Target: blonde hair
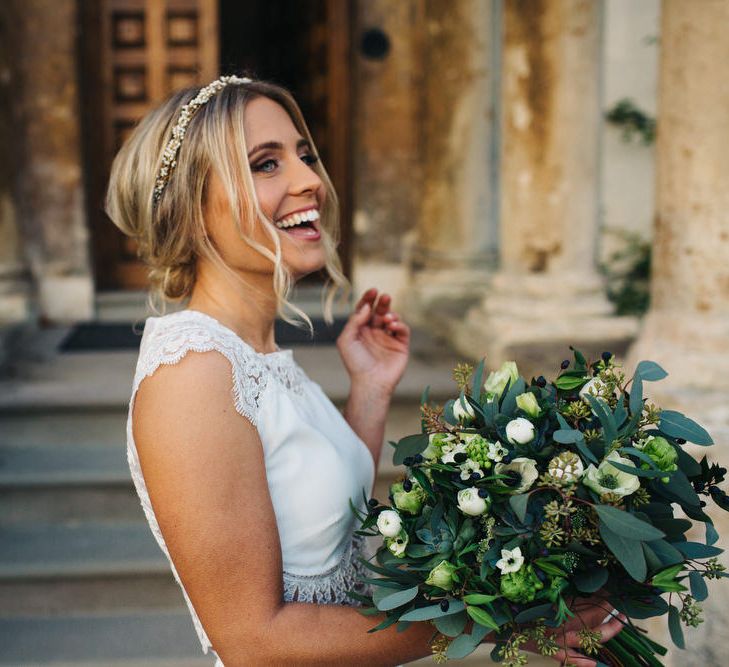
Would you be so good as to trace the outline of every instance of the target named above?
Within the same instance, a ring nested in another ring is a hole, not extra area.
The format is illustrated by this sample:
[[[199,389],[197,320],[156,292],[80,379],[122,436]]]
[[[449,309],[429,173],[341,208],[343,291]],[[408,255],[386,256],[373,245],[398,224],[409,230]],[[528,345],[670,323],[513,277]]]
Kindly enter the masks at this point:
[[[189,299],[196,279],[196,261],[199,256],[207,257],[234,279],[253,289],[243,278],[227,265],[207,236],[204,223],[204,213],[209,175],[213,169],[220,179],[240,237],[273,264],[273,286],[279,316],[289,323],[312,327],[309,317],[289,300],[293,283],[291,275],[282,262],[280,241],[276,229],[259,207],[248,160],[244,131],[244,114],[247,103],[258,97],[266,97],[283,106],[298,131],[309,143],[316,155],[316,148],[299,107],[289,92],[280,86],[262,81],[231,83],[214,95],[198,109],[189,124],[177,157],[174,171],[158,201],[154,202],[154,189],[165,149],[182,106],[197,96],[200,86],[179,90],[141,120],[113,161],[106,200],[106,212],[116,226],[137,242],[139,257],[149,266],[150,304],[156,312],[168,301],[177,302]],[[349,286],[336,251],[339,239],[339,199],[320,160],[310,166],[323,181],[327,196],[320,214],[321,239],[325,252],[325,270],[328,276],[322,296],[325,321],[332,322],[332,305],[338,289],[348,294]],[[273,250],[253,240],[251,234],[256,224],[262,224],[272,241]]]

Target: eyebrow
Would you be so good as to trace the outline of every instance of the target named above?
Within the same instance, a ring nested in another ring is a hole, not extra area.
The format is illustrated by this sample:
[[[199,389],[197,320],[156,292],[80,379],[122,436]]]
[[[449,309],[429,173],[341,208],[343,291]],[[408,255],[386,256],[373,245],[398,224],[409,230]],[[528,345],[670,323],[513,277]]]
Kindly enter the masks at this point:
[[[271,141],[263,143],[256,146],[248,152],[249,159],[254,154],[265,149],[282,150],[284,147],[282,143],[274,141]],[[309,141],[304,138],[302,138],[297,141],[296,148],[306,147],[311,148]]]

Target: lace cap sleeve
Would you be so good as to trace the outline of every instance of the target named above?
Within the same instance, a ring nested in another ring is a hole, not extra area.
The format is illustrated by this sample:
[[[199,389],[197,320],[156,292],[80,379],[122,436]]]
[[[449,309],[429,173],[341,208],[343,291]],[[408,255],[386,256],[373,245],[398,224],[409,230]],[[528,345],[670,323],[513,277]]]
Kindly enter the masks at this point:
[[[211,322],[195,320],[184,316],[184,312],[157,318],[151,317],[147,319],[136,370],[132,392],[134,396],[142,380],[153,374],[160,364],[176,364],[190,351],[199,352],[216,351],[224,355],[232,365],[232,390],[235,407],[238,413],[245,417],[256,427],[259,402],[268,382],[268,371],[256,355],[228,330]]]

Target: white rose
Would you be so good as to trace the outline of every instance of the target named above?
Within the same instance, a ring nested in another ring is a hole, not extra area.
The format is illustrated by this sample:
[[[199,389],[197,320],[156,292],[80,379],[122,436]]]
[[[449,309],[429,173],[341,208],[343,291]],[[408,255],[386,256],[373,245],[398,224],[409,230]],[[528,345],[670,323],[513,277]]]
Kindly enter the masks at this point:
[[[393,538],[399,535],[402,528],[402,521],[397,511],[391,510],[384,510],[379,515],[377,521],[377,526],[379,531],[383,536]]]
[[[519,417],[512,420],[506,425],[506,432],[507,438],[511,444],[526,444],[532,441],[535,436],[535,429],[532,423],[527,418]]]
[[[466,488],[457,493],[458,508],[465,514],[472,516],[478,516],[482,514],[487,510],[488,506],[487,500],[478,496],[478,489],[474,488]]]
[[[464,423],[469,422],[474,420],[476,416],[472,406],[468,402],[465,398],[459,398],[460,399],[456,399],[453,405],[453,414],[455,419],[459,422]]]

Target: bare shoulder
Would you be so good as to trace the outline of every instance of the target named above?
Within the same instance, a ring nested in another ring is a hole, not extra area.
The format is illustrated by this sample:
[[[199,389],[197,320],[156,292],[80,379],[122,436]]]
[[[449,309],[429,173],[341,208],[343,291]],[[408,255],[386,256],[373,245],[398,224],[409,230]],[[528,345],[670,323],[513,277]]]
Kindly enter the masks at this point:
[[[174,563],[211,639],[224,626],[224,619],[240,615],[242,601],[247,599],[270,600],[273,606],[280,598],[282,585],[280,544],[266,477],[263,449],[257,430],[251,422],[236,411],[233,397],[231,364],[221,353],[212,351],[202,353],[190,352],[177,364],[160,367],[140,384],[135,400],[133,419],[134,438],[146,484],[155,514]]]

